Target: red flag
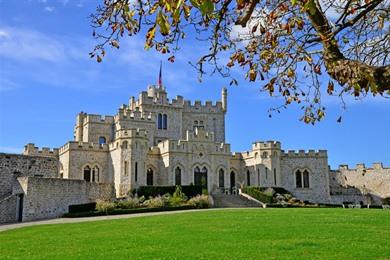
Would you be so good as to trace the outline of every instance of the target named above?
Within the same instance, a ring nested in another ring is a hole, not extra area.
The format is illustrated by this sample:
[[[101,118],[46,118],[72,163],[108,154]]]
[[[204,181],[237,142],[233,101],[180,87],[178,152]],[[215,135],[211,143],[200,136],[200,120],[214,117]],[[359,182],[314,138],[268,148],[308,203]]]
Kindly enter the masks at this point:
[[[158,82],[158,84],[161,88],[162,84],[162,62],[160,62],[160,68]]]

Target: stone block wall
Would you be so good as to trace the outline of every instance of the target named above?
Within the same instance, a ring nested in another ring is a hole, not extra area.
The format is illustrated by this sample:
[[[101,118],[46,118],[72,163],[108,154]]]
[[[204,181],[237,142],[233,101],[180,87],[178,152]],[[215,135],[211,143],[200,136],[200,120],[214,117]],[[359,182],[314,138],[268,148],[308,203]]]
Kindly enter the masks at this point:
[[[16,207],[17,199],[16,195],[9,195],[0,199],[0,224],[17,222],[16,221]]]
[[[114,190],[112,184],[93,183],[89,183],[83,180],[75,180],[52,178],[20,177],[17,179],[24,194],[23,211],[23,221],[29,221],[59,217],[68,212],[69,205],[88,203],[96,201],[98,199],[113,198]]]

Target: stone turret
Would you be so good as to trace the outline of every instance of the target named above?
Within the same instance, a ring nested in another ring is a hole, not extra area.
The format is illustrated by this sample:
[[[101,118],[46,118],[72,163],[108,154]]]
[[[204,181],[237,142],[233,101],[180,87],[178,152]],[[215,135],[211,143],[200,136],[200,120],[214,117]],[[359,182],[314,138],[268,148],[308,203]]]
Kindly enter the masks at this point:
[[[222,90],[221,97],[222,107],[222,111],[226,113],[227,111],[227,88],[224,87]]]

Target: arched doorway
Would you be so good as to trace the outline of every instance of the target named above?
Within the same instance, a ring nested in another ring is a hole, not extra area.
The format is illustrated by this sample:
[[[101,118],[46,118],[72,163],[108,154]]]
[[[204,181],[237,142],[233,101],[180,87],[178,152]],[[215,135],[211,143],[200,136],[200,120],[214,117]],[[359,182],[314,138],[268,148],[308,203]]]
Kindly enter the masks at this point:
[[[207,173],[208,171],[206,167],[203,167],[201,171],[199,167],[195,167],[194,172],[194,179],[195,185],[199,185],[203,187],[205,189],[207,189]]]
[[[231,170],[230,177],[230,185],[231,193],[233,192],[233,188],[236,186],[235,173],[232,171]]]
[[[148,186],[152,186],[153,184],[153,171],[150,167],[147,171],[147,181],[146,181]]]

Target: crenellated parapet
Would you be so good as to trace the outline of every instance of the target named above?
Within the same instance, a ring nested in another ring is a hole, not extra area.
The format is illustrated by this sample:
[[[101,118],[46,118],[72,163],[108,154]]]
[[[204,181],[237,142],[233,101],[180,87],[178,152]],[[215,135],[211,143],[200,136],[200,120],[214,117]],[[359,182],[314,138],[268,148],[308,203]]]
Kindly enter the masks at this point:
[[[257,141],[252,144],[252,150],[262,149],[281,149],[281,143],[278,141]]]
[[[127,120],[142,121],[155,121],[155,116],[153,116],[151,112],[147,113],[142,112],[138,109],[140,108],[136,106],[134,110],[129,109],[131,108],[124,105],[119,108],[118,112],[115,116],[115,121]]]
[[[189,141],[204,141],[213,142],[215,141],[215,137],[213,132],[207,132],[202,128],[195,128],[195,131],[187,130],[186,133],[186,140]]]
[[[33,156],[52,157],[58,157],[59,151],[59,149],[55,148],[51,149],[47,147],[41,147],[43,148],[36,147],[34,143],[28,143],[24,148],[23,155]]]
[[[85,114],[84,117],[84,124],[87,123],[98,123],[113,124],[114,122],[114,116],[103,115],[91,114]]]
[[[115,135],[115,139],[121,139],[134,138],[138,138],[147,139],[148,137],[147,132],[145,129],[133,128],[131,129],[124,129],[116,131]]]
[[[346,164],[343,164],[339,165],[337,170],[340,171],[358,171],[377,170],[390,170],[390,168],[388,167],[384,167],[382,162],[376,162],[372,164],[372,167],[366,167],[364,163],[357,163],[355,167],[356,168],[348,168],[350,167]]]
[[[197,100],[193,103],[189,100],[185,100],[184,103],[183,112],[192,113],[224,113],[225,111],[224,109],[221,101],[216,101],[215,103],[211,101],[205,101],[205,103],[200,102],[202,101]]]
[[[80,150],[78,151],[87,151],[104,152],[108,152],[109,148],[108,144],[99,144],[87,142],[84,142],[70,141],[58,149],[60,155],[61,154],[71,150],[74,151]]]
[[[311,157],[314,158],[327,158],[327,150],[307,150],[309,151],[303,150],[297,150],[299,151],[293,150],[288,150],[287,152],[283,150],[282,151],[282,157],[289,158]]]

